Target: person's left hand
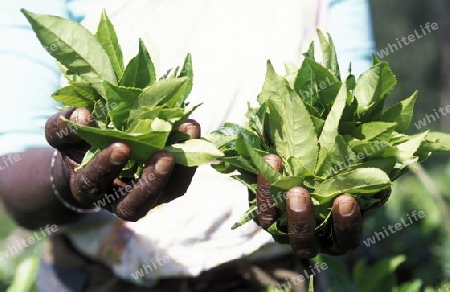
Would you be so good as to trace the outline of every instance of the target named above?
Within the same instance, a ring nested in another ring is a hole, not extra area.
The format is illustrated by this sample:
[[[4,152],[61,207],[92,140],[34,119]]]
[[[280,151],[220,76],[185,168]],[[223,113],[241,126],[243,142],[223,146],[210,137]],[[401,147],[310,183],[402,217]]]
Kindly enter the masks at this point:
[[[288,221],[287,232],[289,235],[288,239],[285,237],[273,236],[276,241],[282,243],[290,243],[295,253],[302,258],[313,258],[320,252],[335,255],[343,254],[359,246],[362,234],[362,213],[359,205],[356,199],[352,196],[348,194],[342,194],[335,199],[332,208],[332,217],[333,239],[331,240],[319,237],[315,230],[316,224],[314,210],[314,206],[309,193],[305,188],[299,187],[293,187],[287,192],[286,199],[286,210]],[[258,173],[257,182],[257,190],[256,194],[257,204],[257,224],[266,230],[280,217],[280,213],[275,204],[273,197],[270,194],[270,185],[262,175]],[[282,168],[282,161],[277,155],[269,154],[263,158],[273,167],[280,172]],[[378,207],[386,202],[390,194],[390,188],[377,193],[375,196],[380,199],[380,203],[372,208]]]
[[[91,146],[77,135],[60,117],[61,115],[75,123],[86,126],[93,126],[93,117],[90,111],[84,108],[71,108],[53,115],[46,121],[46,139],[51,146],[58,150],[62,158],[55,172],[54,179],[57,185],[69,186],[60,194],[65,200],[79,209],[95,206],[106,209],[127,221],[136,221],[143,217],[152,209],[161,204],[169,202],[185,194],[190,184],[197,167],[183,166],[175,163],[175,157],[169,151],[160,150],[151,155],[143,165],[142,174],[138,179],[125,178],[119,178],[119,174],[131,156],[131,148],[125,143],[118,141],[107,146],[92,158],[81,170],[77,170],[86,152]],[[200,125],[194,120],[189,119],[180,124],[179,131],[187,134],[191,139],[200,138]]]

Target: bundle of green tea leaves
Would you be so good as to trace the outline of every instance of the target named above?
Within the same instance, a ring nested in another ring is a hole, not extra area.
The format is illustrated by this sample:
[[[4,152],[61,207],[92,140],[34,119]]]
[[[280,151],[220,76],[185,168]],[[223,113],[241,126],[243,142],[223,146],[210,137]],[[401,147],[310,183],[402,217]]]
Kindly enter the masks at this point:
[[[157,150],[165,149],[173,153],[177,163],[188,166],[194,166],[208,162],[223,154],[214,145],[203,139],[189,139],[188,135],[178,131],[178,127],[185,121],[198,105],[187,109],[186,99],[191,91],[193,74],[190,54],[185,59],[183,67],[170,70],[161,78],[157,79],[153,62],[142,40],[139,40],[139,53],[124,66],[122,52],[115,30],[107,15],[103,12],[95,36],[78,23],[55,16],[34,14],[28,11],[22,10],[43,46],[58,62],[69,84],[55,92],[51,97],[68,106],[60,108],[84,107],[93,112],[96,126],[92,127],[77,125],[66,119],[64,120],[76,131],[78,135],[93,147],[85,155],[81,168],[98,152],[110,144],[119,141],[127,143],[131,149],[131,159],[122,171],[121,176],[135,178],[140,175],[143,164]]]
[[[404,134],[413,116],[413,108],[418,92],[383,111],[385,100],[397,82],[388,64],[373,56],[373,65],[356,80],[350,69],[346,80],[341,80],[334,45],[330,36],[326,37],[318,31],[323,60],[321,65],[314,58],[314,42],[309,48],[299,69],[287,65],[287,75],[283,77],[277,74],[269,61],[264,85],[258,97],[259,106],[248,111],[248,125],[244,127],[230,123],[206,137],[225,154],[214,167],[217,171],[225,173],[238,172],[234,177],[256,193],[256,173],[260,172],[271,184],[271,194],[282,215],[268,230],[273,234],[286,235],[287,221],[283,196],[293,186],[305,187],[311,194],[315,209],[317,231],[322,236],[331,236],[329,220],[333,201],[339,194],[347,193],[355,196],[362,209],[366,209],[379,202],[373,195],[390,187],[393,181],[406,172],[408,164],[423,161],[436,151],[450,151],[450,134],[428,131],[413,135]],[[262,157],[270,153],[280,156],[283,163],[282,173],[276,172]],[[242,219],[233,226],[233,229],[257,217],[256,201],[254,200]]]

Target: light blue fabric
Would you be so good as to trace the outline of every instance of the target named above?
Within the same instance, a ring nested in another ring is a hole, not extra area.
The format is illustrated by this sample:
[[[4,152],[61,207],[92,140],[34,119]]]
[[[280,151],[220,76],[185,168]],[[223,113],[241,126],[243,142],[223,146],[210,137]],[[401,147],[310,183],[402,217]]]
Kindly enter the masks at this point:
[[[51,108],[55,104],[50,97],[51,93],[60,86],[60,76],[58,68],[52,58],[41,46],[24,16],[20,12],[20,8],[25,8],[33,12],[58,15],[80,21],[86,13],[98,1],[88,0],[47,0],[43,1],[31,0],[0,0],[0,110],[0,155],[11,152],[19,152],[31,147],[41,147],[47,145],[44,136],[44,124],[49,115],[56,111]],[[360,74],[369,67],[371,63],[370,52],[374,50],[368,0],[332,0],[330,4],[329,29],[337,48],[342,76],[346,75],[348,64],[352,61],[353,72]]]
[[[30,147],[40,147],[47,146],[44,135],[44,127],[46,119],[56,111],[52,106],[56,105],[50,97],[51,93],[60,86],[60,74],[56,64],[52,57],[43,49],[27,21],[20,11],[21,7],[36,13],[52,14],[74,19],[79,21],[97,2],[92,0],[74,0],[70,1],[52,0],[39,1],[35,0],[0,0],[0,107],[1,111],[0,118],[0,155],[10,152],[18,152]]]
[[[330,3],[330,8],[328,22],[328,30],[332,37],[336,48],[340,66],[340,71],[343,78],[347,75],[349,65],[351,61],[352,73],[356,76],[358,76],[369,68],[372,64],[371,53],[375,51],[375,45],[372,32],[372,24],[368,0],[332,0]]]

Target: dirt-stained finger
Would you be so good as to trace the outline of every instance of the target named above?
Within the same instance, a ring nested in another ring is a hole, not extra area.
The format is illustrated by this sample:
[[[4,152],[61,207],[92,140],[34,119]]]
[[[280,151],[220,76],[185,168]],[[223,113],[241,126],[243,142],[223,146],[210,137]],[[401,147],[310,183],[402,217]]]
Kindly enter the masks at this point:
[[[164,150],[155,153],[149,160],[144,168],[140,178],[137,183],[127,196],[122,199],[115,207],[115,211],[116,215],[127,221],[136,221],[146,215],[150,209],[161,203],[160,199],[174,167],[175,165],[175,159],[172,153]]]
[[[179,130],[180,131],[185,133],[189,135],[190,137],[190,139],[196,139],[200,138],[201,134],[201,129],[200,125],[196,120],[192,119],[188,119],[180,125]]]
[[[264,178],[262,174],[257,174],[257,187],[256,194],[257,206],[258,222],[262,228],[267,229],[279,218],[280,214],[279,210],[275,207],[275,203],[273,198],[270,193],[270,183]],[[264,160],[272,166],[276,170],[281,173],[282,167],[282,162],[279,156],[272,154],[264,156]]]
[[[96,124],[92,117],[91,112],[84,108],[71,108],[55,114],[50,117],[46,122],[45,127],[45,136],[47,141],[52,147],[60,149],[66,147],[70,147],[71,144],[75,144],[79,143],[83,141],[74,131],[74,127],[70,126],[65,122],[61,118],[62,115],[65,118],[70,120],[75,123],[87,126],[92,126]]]
[[[125,143],[113,143],[99,153],[85,166],[78,172],[73,173],[70,183],[72,192],[75,198],[80,202],[84,204],[91,204],[99,198],[112,190],[112,186],[115,179],[119,175],[130,156],[130,149]]]
[[[320,245],[318,237],[315,231],[316,224],[315,221],[314,207],[309,193],[305,188],[299,187],[294,187],[288,191],[286,199],[286,209],[288,217],[288,231],[292,248],[297,255],[302,258],[312,258],[317,255],[320,250]]]
[[[343,194],[336,198],[333,204],[332,211],[333,226],[334,230],[333,232],[335,240],[332,248],[337,254],[344,253],[357,247],[360,243],[362,235],[362,218],[359,205],[355,198],[348,194]]]

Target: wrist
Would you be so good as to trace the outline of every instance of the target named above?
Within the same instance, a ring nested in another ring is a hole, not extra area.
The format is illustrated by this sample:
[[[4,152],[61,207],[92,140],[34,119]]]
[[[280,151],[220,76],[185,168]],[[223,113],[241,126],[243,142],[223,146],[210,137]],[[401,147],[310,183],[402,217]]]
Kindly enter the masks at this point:
[[[61,204],[72,211],[78,213],[94,213],[100,211],[101,209],[94,206],[88,206],[78,202],[72,194],[70,187],[70,178],[71,174],[67,163],[59,151],[55,150],[55,151],[52,157],[51,166],[50,180],[54,194]]]

